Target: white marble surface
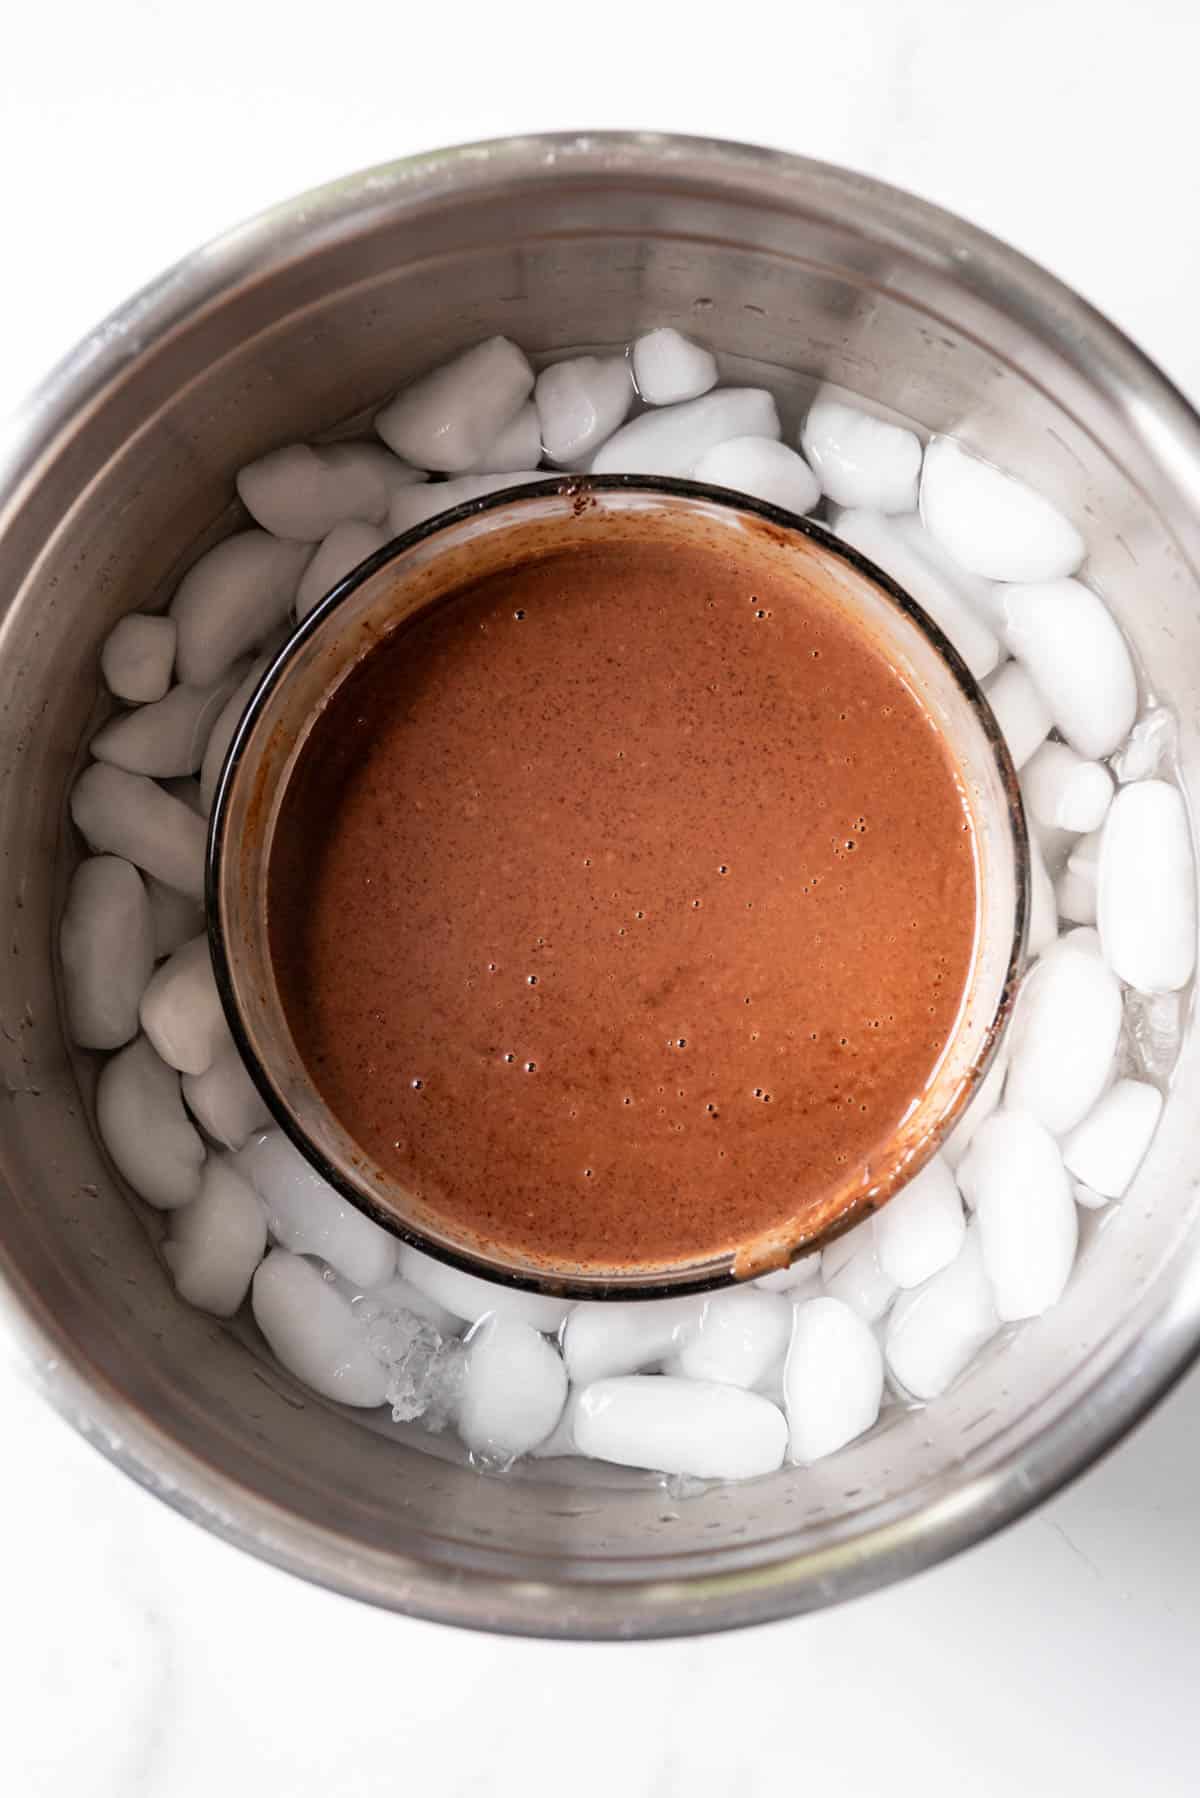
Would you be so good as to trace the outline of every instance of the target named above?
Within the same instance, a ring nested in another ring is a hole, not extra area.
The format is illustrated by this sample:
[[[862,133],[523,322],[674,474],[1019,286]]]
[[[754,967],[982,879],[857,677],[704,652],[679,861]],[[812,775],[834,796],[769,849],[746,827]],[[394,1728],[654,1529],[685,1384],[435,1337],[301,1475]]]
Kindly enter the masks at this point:
[[[1199,1788],[1200,1379],[1194,1377],[1103,1466],[1033,1518],[947,1567],[840,1611],[731,1637],[668,1645],[571,1647],[486,1640],[374,1613],[296,1583],[206,1537],[123,1480],[6,1373],[0,1391],[7,1452],[0,1507],[6,1566],[0,1639],[0,1789],[14,1798],[175,1798],[256,1791],[289,1798],[566,1791],[657,1798],[803,1788],[872,1798],[883,1791],[981,1798],[1194,1794]],[[343,0],[333,9],[211,0],[202,9],[115,0],[103,8],[22,6],[7,19],[0,71],[0,165],[5,169],[5,329],[0,342],[0,412],[87,326],[172,258],[254,208],[341,170],[431,145],[519,129],[647,125],[756,139],[848,163],[908,186],[985,224],[1060,272],[1123,324],[1195,396],[1200,394],[1194,87],[1200,59],[1200,14],[1190,0],[1013,0],[987,9],[964,0],[844,0],[828,7],[746,0],[718,27],[696,10],[618,0],[594,12],[529,5],[422,7]]]

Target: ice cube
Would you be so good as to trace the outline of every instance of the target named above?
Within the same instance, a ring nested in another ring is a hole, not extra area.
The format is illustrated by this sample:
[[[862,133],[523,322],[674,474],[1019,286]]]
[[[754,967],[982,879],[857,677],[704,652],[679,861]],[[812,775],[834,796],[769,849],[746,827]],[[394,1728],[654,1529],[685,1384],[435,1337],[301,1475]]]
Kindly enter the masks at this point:
[[[1088,878],[1072,870],[1069,864],[1058,877],[1054,887],[1055,903],[1059,918],[1069,923],[1092,925],[1096,920],[1096,889],[1094,877]]]
[[[695,480],[731,489],[797,514],[804,514],[816,506],[820,491],[814,473],[798,453],[781,442],[765,437],[743,436],[729,439],[707,450],[697,461],[691,473]]]
[[[1072,843],[1056,892],[1060,916],[1075,924],[1090,926],[1096,922],[1096,891],[1102,831],[1098,829],[1081,836]]]
[[[984,693],[1007,745],[1015,768],[1020,770],[1044,741],[1051,728],[1052,720],[1044,700],[1027,671],[1016,661],[1008,661],[984,683]]]
[[[1084,559],[1085,545],[1078,531],[1050,502],[1031,488],[970,453],[948,437],[935,437],[926,448],[920,487],[920,508],[924,524],[959,564],[990,579],[1011,582],[1049,581],[1072,574]]]
[[[543,453],[542,436],[537,407],[533,400],[528,400],[519,410],[514,417],[489,447],[475,472],[499,473],[535,469],[541,460]]]
[[[1108,769],[1100,762],[1086,760],[1064,743],[1047,740],[1035,753],[1026,767],[1021,784],[1024,797],[1034,816],[1044,827],[1082,833],[1097,830],[1103,822],[1113,795],[1113,781]]]
[[[401,1274],[420,1290],[464,1322],[473,1323],[486,1316],[493,1315],[527,1323],[533,1329],[551,1334],[558,1331],[571,1307],[571,1301],[524,1291],[475,1276],[440,1262],[403,1243],[399,1250],[399,1267]]]
[[[934,1155],[875,1216],[875,1240],[881,1272],[903,1290],[920,1285],[953,1260],[961,1248],[965,1227],[962,1203],[952,1172],[942,1155]]]
[[[101,653],[101,671],[110,692],[119,699],[136,704],[152,703],[161,699],[169,689],[176,648],[177,628],[173,617],[130,613],[119,620],[105,641]]]
[[[1007,1048],[1001,1048],[994,1056],[988,1071],[969,1100],[962,1116],[943,1145],[942,1154],[951,1169],[956,1170],[980,1126],[996,1109],[1001,1099],[1007,1074],[1008,1061]]]
[[[801,441],[805,456],[815,472],[822,492],[839,506],[868,509],[886,514],[912,512],[916,509],[923,446],[914,432],[877,418],[848,403],[827,387],[816,394],[804,423]]]
[[[1063,1159],[1070,1173],[1103,1198],[1115,1199],[1124,1195],[1148,1148],[1162,1110],[1162,1096],[1156,1087],[1131,1079],[1120,1079],[1104,1093],[1090,1113],[1070,1132],[1063,1145]]]
[[[978,1224],[971,1223],[957,1257],[923,1285],[902,1294],[889,1318],[885,1343],[885,1357],[891,1377],[907,1393],[917,1400],[931,1401],[947,1390],[1000,1327],[994,1295],[983,1264]]]
[[[672,406],[646,412],[626,423],[601,447],[592,460],[592,473],[630,473],[660,476],[687,476],[706,452],[729,439],[748,436],[778,439],[782,433],[773,396],[763,389],[725,388]]]
[[[896,1283],[881,1267],[878,1255],[874,1216],[866,1219],[828,1245],[822,1252],[821,1263],[823,1290],[827,1295],[847,1305],[867,1323],[873,1323],[883,1316],[894,1299],[897,1289]]]
[[[873,1330],[855,1311],[835,1298],[824,1296],[798,1303],[784,1376],[784,1385],[789,1437],[789,1460],[806,1466],[840,1449],[872,1427],[878,1415],[883,1392],[883,1368],[881,1352]]]
[[[579,1393],[578,1388],[570,1387],[560,1418],[551,1434],[529,1451],[534,1459],[543,1459],[576,1456],[580,1453],[576,1445],[574,1430],[578,1407]]]
[[[71,793],[70,807],[73,820],[92,850],[119,855],[170,887],[198,901],[203,899],[206,831],[204,820],[148,777],[94,762],[82,772]]]
[[[535,1448],[551,1434],[558,1422],[567,1398],[567,1376],[558,1350],[530,1325],[510,1317],[489,1316],[475,1326],[468,1337],[465,1369],[457,1418],[458,1431],[469,1450],[489,1461],[505,1463]]]
[[[420,1419],[430,1432],[440,1432],[457,1410],[463,1390],[466,1350],[453,1334],[446,1335],[428,1318],[402,1301],[401,1294],[412,1292],[405,1282],[394,1281],[371,1293],[350,1299],[356,1315],[364,1321],[372,1350],[387,1372],[386,1396],[395,1422],[409,1422]]]
[[[141,999],[140,1014],[143,1030],[162,1059],[182,1073],[200,1075],[210,1067],[218,1052],[228,1045],[231,1039],[213,973],[207,937],[202,935],[181,946],[154,973]]]
[[[1030,887],[1030,904],[1027,940],[1028,951],[1031,958],[1039,957],[1055,940],[1057,933],[1057,909],[1054,885],[1048,872],[1040,843],[1035,832],[1029,834]]]
[[[235,1044],[231,1039],[218,1048],[208,1068],[198,1075],[185,1074],[182,1081],[182,1092],[189,1109],[209,1137],[233,1150],[240,1149],[254,1133],[270,1123],[270,1114],[266,1103],[244,1066]]]
[[[335,526],[322,542],[305,571],[297,590],[295,609],[297,621],[302,621],[324,596],[359,564],[378,552],[387,540],[387,532],[381,527],[351,519]]]
[[[389,1373],[372,1348],[365,1323],[355,1316],[348,1298],[307,1259],[276,1248],[261,1262],[252,1282],[252,1308],[256,1323],[276,1357],[297,1379],[326,1398],[352,1406],[374,1408],[385,1403]]]
[[[1025,782],[1030,764],[1027,762],[1019,780],[1024,808],[1026,826],[1029,838],[1037,844],[1045,867],[1052,880],[1062,871],[1069,851],[1078,839],[1072,832],[1046,826],[1033,814],[1025,787]]]
[[[312,554],[312,544],[279,540],[263,530],[250,529],[226,538],[196,562],[182,580],[170,607],[178,628],[177,669],[180,680],[203,688],[218,680],[243,655],[261,645],[285,621],[292,607],[301,576]]]
[[[239,723],[269,662],[269,656],[261,655],[252,662],[227,698],[209,733],[200,768],[200,792],[205,814],[210,810],[228,750]]]
[[[236,665],[210,686],[200,688],[177,683],[164,698],[109,721],[91,741],[90,752],[98,760],[134,772],[162,779],[190,775],[199,770],[212,729],[235,686],[245,672],[245,665]]]
[[[683,1377],[749,1388],[758,1386],[781,1360],[788,1345],[792,1321],[792,1308],[789,1299],[748,1286],[715,1293],[704,1303],[696,1320],[683,1328],[670,1371]]]
[[[201,933],[205,926],[204,908],[197,900],[190,898],[151,876],[146,876],[145,885],[151,918],[154,961],[158,961],[170,955],[185,942]]]
[[[447,1338],[461,1334],[462,1321],[398,1274],[390,1280],[357,1293],[352,1300],[359,1314],[368,1320],[388,1312],[404,1311],[431,1324],[441,1337]]]
[[[223,1317],[232,1316],[244,1300],[255,1270],[266,1251],[266,1228],[262,1209],[254,1192],[224,1157],[210,1157],[206,1163],[197,1197],[171,1215],[163,1252],[180,1296],[195,1307]]]
[[[563,1353],[572,1383],[585,1387],[596,1380],[656,1368],[675,1352],[684,1329],[698,1320],[705,1302],[701,1298],[683,1297],[671,1299],[636,1301],[582,1301],[569,1310],[563,1334]]]
[[[378,525],[385,519],[392,496],[399,488],[426,480],[425,471],[409,466],[380,445],[368,443],[340,443],[322,448],[297,443],[274,451],[242,469],[235,480],[240,497],[255,521],[276,537],[310,543],[324,539],[338,525],[352,519]]]
[[[460,505],[507,489],[553,478],[548,472],[534,471],[465,475],[450,481],[433,483],[426,487],[409,489],[395,496],[389,515],[389,534],[396,537],[440,514]]]
[[[700,1478],[740,1479],[772,1472],[781,1466],[787,1443],[787,1426],[782,1412],[764,1396],[732,1386],[672,1377],[635,1375],[597,1380],[580,1392],[573,1436],[580,1453],[619,1464]]]
[[[137,1038],[107,1061],[100,1074],[96,1091],[97,1126],[102,1140],[122,1176],[139,1195],[157,1208],[167,1210],[188,1204],[198,1193],[205,1154],[203,1142],[184,1111],[178,1074],[164,1063],[144,1037]]]
[[[959,1170],[960,1184],[971,1192],[979,1223],[983,1264],[993,1290],[1000,1320],[1013,1321],[1041,1314],[1060,1298],[1073,1264],[1077,1243],[1077,1219],[1071,1185],[1056,1141],[1030,1113],[1009,1109],[1007,1104],[981,1126]]]
[[[1007,1104],[1016,1111],[1027,1111],[1057,1137],[1072,1129],[1092,1108],[1110,1077],[1121,1032],[1122,1004],[1120,984],[1106,963],[1071,936],[1061,939],[1027,976],[1016,1003],[1009,1034],[1009,1068],[1006,1090]]]
[[[59,931],[67,1028],[74,1042],[88,1049],[113,1049],[130,1040],[138,1030],[138,1006],[153,969],[153,926],[149,899],[138,871],[127,861],[115,856],[96,856],[83,861],[74,871]]]
[[[771,1292],[790,1292],[818,1278],[821,1271],[821,1256],[819,1251],[809,1251],[788,1266],[774,1270],[756,1278],[753,1283],[760,1289]]]
[[[659,406],[690,400],[708,392],[718,381],[717,361],[709,350],[687,338],[672,327],[660,327],[641,336],[634,341],[631,352],[633,374],[639,395],[648,405]]]
[[[1005,638],[1011,651],[1029,673],[1062,737],[1084,758],[1097,760],[1113,751],[1133,726],[1138,700],[1136,674],[1122,633],[1101,599],[1078,580],[1064,580],[1008,587],[1004,592]]]
[[[419,468],[455,473],[479,467],[487,451],[514,418],[534,388],[534,374],[522,352],[504,336],[495,336],[465,351],[408,385],[375,419],[375,430],[397,454]]]
[[[1127,742],[1112,758],[1112,767],[1118,781],[1123,784],[1164,774],[1169,768],[1177,750],[1177,727],[1174,715],[1164,708],[1156,707],[1135,724]]]
[[[358,1288],[369,1288],[387,1281],[396,1269],[397,1241],[342,1196],[320,1176],[280,1130],[274,1129],[253,1135],[235,1158],[239,1172],[250,1181],[263,1203],[272,1240],[294,1253],[318,1256]]]
[[[1099,932],[1092,926],[1075,926],[1064,931],[1045,959],[1055,956],[1069,949],[1078,953],[1087,955],[1099,960],[1103,960]]]
[[[927,529],[917,512],[891,515],[890,522],[893,529],[903,542],[925,565],[928,570],[945,582],[996,635],[1002,630],[1004,585],[975,574],[958,563]]]
[[[1122,979],[1145,993],[1182,989],[1190,979],[1195,966],[1196,912],[1195,874],[1187,812],[1180,790],[1158,779],[1121,786],[1109,811],[1101,839],[1097,884],[1098,926],[1106,960]]]
[[[202,819],[207,820],[207,808],[205,804],[198,777],[194,776],[165,777],[160,783],[164,791],[178,799]]]
[[[537,421],[546,456],[555,463],[578,465],[600,447],[623,422],[634,400],[629,363],[623,355],[605,357],[583,356],[550,365],[539,374],[535,391]]]
[[[1177,1059],[1181,1042],[1184,1002],[1178,991],[1149,994],[1128,990],[1125,994],[1126,1036],[1138,1069],[1150,1078],[1164,1080],[1170,1075]]]
[[[977,681],[987,675],[997,664],[1001,648],[994,631],[963,596],[959,586],[918,549],[900,527],[899,521],[869,510],[852,508],[838,512],[833,524],[838,537],[889,575],[929,616],[949,640]]]

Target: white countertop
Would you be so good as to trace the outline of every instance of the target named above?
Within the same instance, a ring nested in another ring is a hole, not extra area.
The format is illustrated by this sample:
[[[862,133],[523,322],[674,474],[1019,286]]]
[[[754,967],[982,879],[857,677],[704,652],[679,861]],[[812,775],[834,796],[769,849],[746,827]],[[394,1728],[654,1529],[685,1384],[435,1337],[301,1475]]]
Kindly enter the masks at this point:
[[[11,1375],[0,1370],[0,1412],[8,1450],[0,1506],[6,1564],[0,1634],[0,1788],[14,1798],[188,1798],[260,1790],[270,1798],[569,1793],[572,1798],[695,1798],[782,1788],[983,1798],[1194,1794],[1200,1787],[1200,1377],[1194,1376],[1106,1463],[1032,1518],[942,1569],[837,1611],[737,1635],[674,1644],[571,1647],[480,1638],[372,1612],[305,1586],[209,1538],[134,1487],[77,1439]],[[1194,155],[1200,13],[1189,0],[1141,0],[1135,10],[1089,0],[871,0],[738,6],[735,32],[701,24],[702,10],[613,0],[592,19],[571,8],[461,4],[444,8],[343,0],[327,14],[277,0],[210,0],[202,9],[113,0],[104,7],[21,6],[7,22],[0,74],[0,164],[5,170],[6,245],[0,412],[97,318],[176,256],[254,209],[341,171],[433,145],[526,129],[644,126],[754,139],[840,161],[914,189],[985,225],[1056,270],[1121,323],[1195,397],[1200,395],[1200,233]]]

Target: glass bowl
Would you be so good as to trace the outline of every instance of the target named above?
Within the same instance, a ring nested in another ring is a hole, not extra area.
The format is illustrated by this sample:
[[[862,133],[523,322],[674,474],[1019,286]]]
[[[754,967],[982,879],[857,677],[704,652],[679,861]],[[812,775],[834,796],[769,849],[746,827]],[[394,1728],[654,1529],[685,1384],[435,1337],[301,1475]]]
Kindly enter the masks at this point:
[[[981,691],[940,629],[893,581],[819,525],[732,492],[685,481],[616,475],[554,479],[472,501],[397,538],[341,581],[310,614],[264,673],[234,738],[216,795],[209,829],[208,920],[217,982],[238,1047],[275,1118],[314,1167],[350,1201],[408,1242],[444,1261],[493,1280],[569,1296],[639,1298],[704,1290],[780,1267],[814,1250],[882,1205],[935,1153],[985,1074],[1011,1008],[1025,941],[1029,872],[1025,823],[1012,759]],[[938,727],[957,767],[974,827],[978,908],[974,952],[966,991],[944,1051],[883,1152],[868,1167],[848,1165],[786,1219],[736,1247],[683,1259],[561,1264],[497,1245],[443,1217],[374,1161],[328,1106],[292,1038],[272,963],[268,925],[268,868],[284,793],[310,733],[333,693],[386,635],[468,582],[569,547],[641,538],[651,530],[657,543],[730,545],[811,580],[828,601],[858,618]]]

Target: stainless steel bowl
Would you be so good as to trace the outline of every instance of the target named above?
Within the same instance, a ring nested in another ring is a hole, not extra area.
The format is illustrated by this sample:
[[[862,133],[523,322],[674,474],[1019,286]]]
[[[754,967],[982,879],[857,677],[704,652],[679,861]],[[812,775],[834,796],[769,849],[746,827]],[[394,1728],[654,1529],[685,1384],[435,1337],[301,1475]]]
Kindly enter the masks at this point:
[[[676,323],[720,346],[728,375],[781,384],[796,410],[818,375],[859,390],[1022,470],[1087,525],[1094,576],[1134,641],[1153,690],[1180,712],[1184,776],[1194,780],[1200,755],[1200,422],[1155,368],[1081,300],[1009,249],[936,209],[857,175],[751,148],[666,137],[523,138],[434,154],[355,176],[273,211],[196,254],[112,317],[49,377],[14,424],[0,460],[0,904],[8,935],[0,1000],[0,1286],[33,1376],[65,1415],[133,1476],[227,1538],[303,1575],[387,1606],[477,1627],[584,1637],[671,1634],[757,1622],[863,1592],[939,1559],[1010,1521],[1102,1453],[1190,1363],[1200,1339],[1200,1250],[1195,1231],[1200,1043],[1188,1040],[1152,1151],[1128,1197],[1091,1237],[1061,1305],[993,1350],[948,1397],[923,1412],[892,1411],[878,1432],[828,1463],[671,1503],[656,1483],[589,1466],[496,1480],[389,1439],[295,1388],[250,1341],[179,1304],[154,1253],[155,1220],[131,1204],[97,1146],[90,1122],[94,1069],[65,1048],[57,1004],[53,930],[74,848],[63,802],[98,704],[97,647],[119,613],[160,601],[197,552],[234,524],[231,472],[256,454],[362,411],[415,371],[483,334],[502,329],[536,350],[619,342],[648,324]]]

